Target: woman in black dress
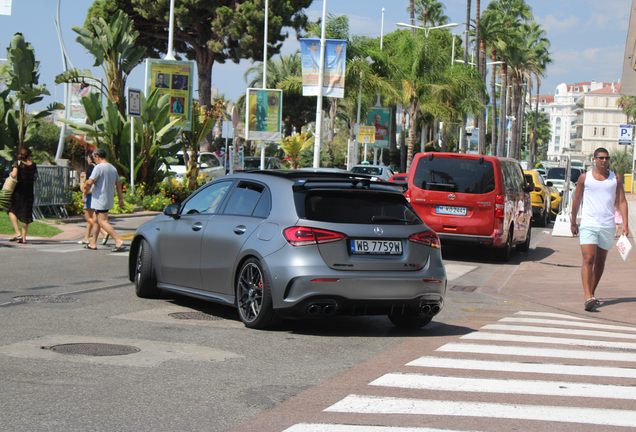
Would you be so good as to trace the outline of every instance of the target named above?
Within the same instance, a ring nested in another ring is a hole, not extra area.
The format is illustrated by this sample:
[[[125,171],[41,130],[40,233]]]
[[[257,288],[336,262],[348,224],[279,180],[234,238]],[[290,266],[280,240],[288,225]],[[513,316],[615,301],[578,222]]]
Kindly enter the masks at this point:
[[[8,214],[15,231],[15,236],[10,239],[10,241],[17,241],[22,244],[26,244],[26,236],[28,229],[28,225],[33,221],[32,214],[32,210],[34,198],[34,183],[37,177],[37,165],[31,161],[32,155],[31,150],[23,147],[17,157],[18,161],[13,164],[10,176],[18,180],[16,187],[12,195],[12,203],[8,210]],[[22,222],[22,233],[20,233],[18,221]]]

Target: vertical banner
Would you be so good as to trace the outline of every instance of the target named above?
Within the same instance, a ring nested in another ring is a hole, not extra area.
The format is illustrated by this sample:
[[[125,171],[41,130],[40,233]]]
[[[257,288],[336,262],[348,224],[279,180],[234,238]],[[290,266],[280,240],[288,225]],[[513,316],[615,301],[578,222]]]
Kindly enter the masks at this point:
[[[192,98],[193,88],[192,79],[194,71],[194,62],[190,61],[180,61],[156,59],[148,59],[146,65],[146,94],[148,95],[157,88],[161,94],[170,94],[170,115],[181,118],[176,126],[189,130],[191,126],[192,106]]]
[[[248,88],[246,94],[246,121],[245,140],[270,141],[279,141],[281,137],[282,99],[282,90],[270,89],[258,89]]]
[[[98,91],[97,88],[101,86],[101,82],[98,80],[87,79],[83,80],[89,83],[94,82],[95,87],[80,83],[74,83],[70,84],[70,92],[69,115],[68,120],[80,124],[85,123],[87,116],[81,101],[82,97],[88,96],[89,93]]]
[[[389,144],[391,127],[391,109],[382,107],[373,107],[369,109],[367,125],[375,127],[375,141],[371,147],[377,147],[388,148]]]
[[[328,39],[326,42],[324,73],[323,96],[327,97],[344,98],[345,67],[346,55],[346,40]],[[318,96],[318,89],[320,54],[320,39],[308,38],[301,38],[302,83],[303,85],[303,96]]]

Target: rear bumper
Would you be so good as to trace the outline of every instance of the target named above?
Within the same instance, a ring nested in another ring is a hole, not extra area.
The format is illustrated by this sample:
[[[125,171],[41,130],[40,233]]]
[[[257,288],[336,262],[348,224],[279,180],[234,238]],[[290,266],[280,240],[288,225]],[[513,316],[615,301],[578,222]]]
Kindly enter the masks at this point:
[[[482,236],[455,234],[450,234],[438,233],[442,246],[447,245],[468,245],[492,247],[493,246],[503,246],[503,241],[500,235]]]

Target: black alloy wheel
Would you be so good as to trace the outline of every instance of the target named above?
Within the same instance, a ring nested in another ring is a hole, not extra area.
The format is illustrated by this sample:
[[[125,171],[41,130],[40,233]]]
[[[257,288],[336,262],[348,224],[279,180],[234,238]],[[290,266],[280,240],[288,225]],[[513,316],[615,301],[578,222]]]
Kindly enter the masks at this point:
[[[241,321],[249,328],[262,329],[273,327],[281,321],[279,317],[274,313],[268,278],[259,261],[254,258],[250,258],[242,265],[237,282],[236,289],[237,307]]]
[[[135,276],[134,280],[135,286],[135,291],[137,296],[143,298],[159,298],[161,295],[161,290],[157,286],[157,281],[151,251],[149,245],[145,239],[142,239],[138,245],[136,262],[135,267]]]

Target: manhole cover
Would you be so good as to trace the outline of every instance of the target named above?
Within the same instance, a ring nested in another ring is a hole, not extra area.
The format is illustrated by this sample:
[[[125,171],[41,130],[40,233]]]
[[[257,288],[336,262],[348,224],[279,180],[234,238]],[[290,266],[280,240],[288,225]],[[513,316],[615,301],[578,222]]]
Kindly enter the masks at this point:
[[[169,316],[176,319],[189,320],[223,320],[223,318],[201,312],[178,312],[169,314]]]
[[[479,287],[475,286],[460,286],[456,285],[452,287],[451,286],[450,291],[475,292],[474,291]]]
[[[43,303],[71,303],[79,301],[79,299],[71,297],[59,296],[33,295],[27,295],[23,296],[17,296],[12,299],[18,302]]]
[[[112,344],[98,343],[72,343],[70,344],[64,344],[47,347],[42,347],[42,349],[47,349],[54,352],[62,354],[97,356],[111,356],[126,355],[136,353],[140,351],[139,348],[132,346]]]

